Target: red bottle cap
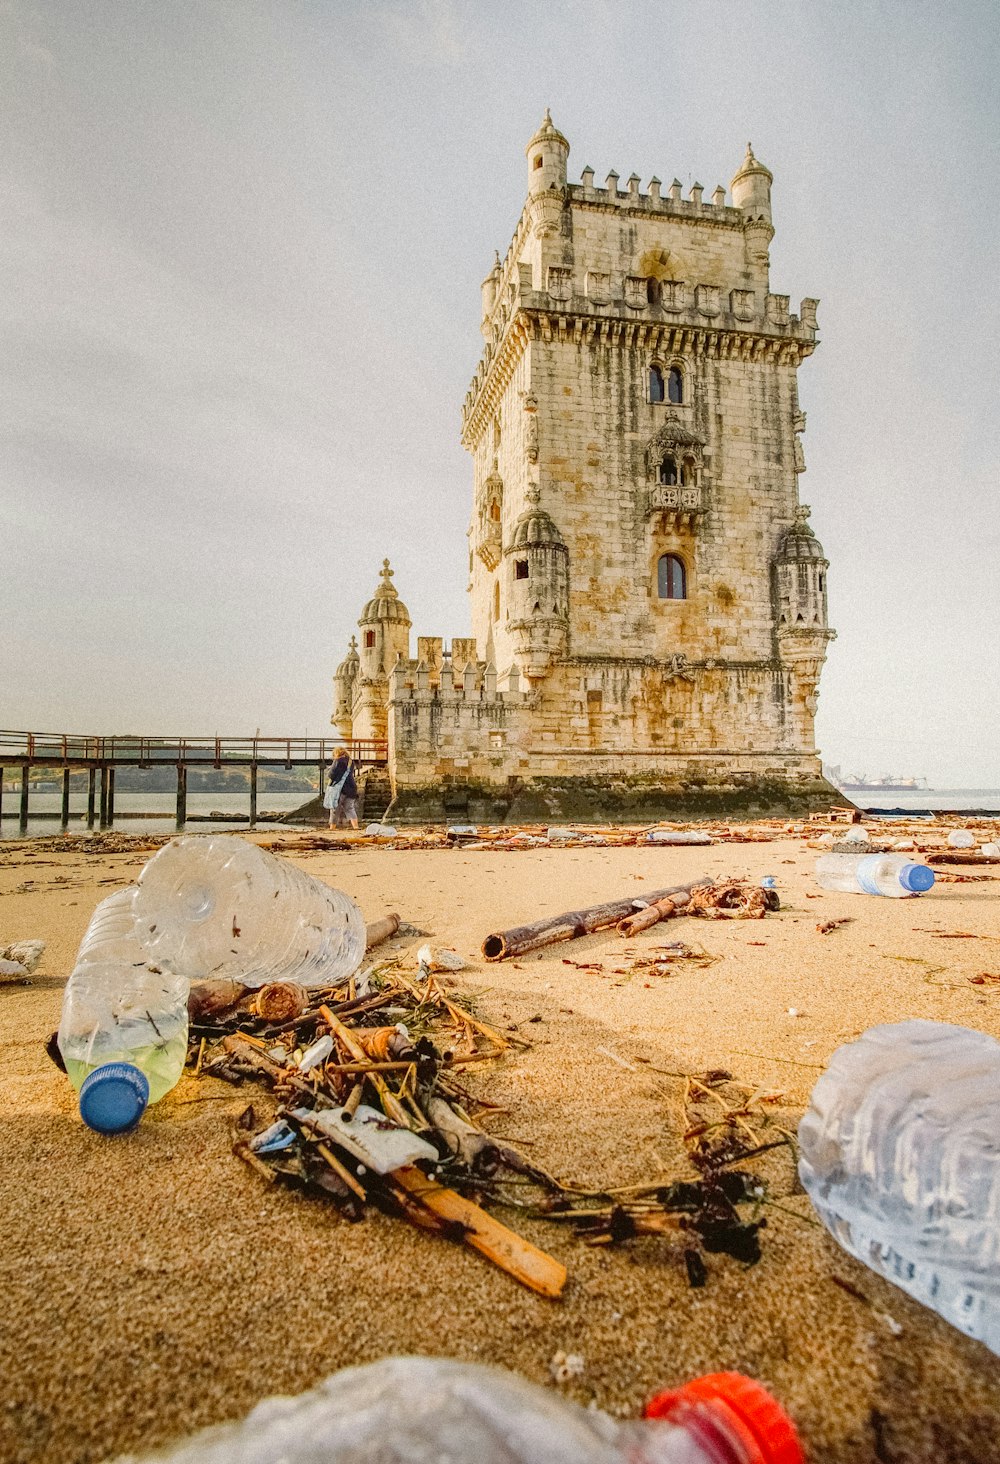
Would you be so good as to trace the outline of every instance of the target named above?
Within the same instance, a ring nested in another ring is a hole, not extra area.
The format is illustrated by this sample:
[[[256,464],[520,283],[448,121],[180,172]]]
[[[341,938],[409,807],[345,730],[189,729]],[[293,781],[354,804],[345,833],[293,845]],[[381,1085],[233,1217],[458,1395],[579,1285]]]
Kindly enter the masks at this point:
[[[689,1412],[694,1417],[707,1414],[720,1423],[737,1440],[745,1456],[743,1464],[805,1464],[805,1457],[793,1423],[779,1402],[758,1382],[734,1371],[707,1375],[689,1382],[679,1389],[662,1391],[650,1399],[644,1410],[644,1416],[651,1419],[672,1419],[679,1424],[683,1421],[681,1415]]]

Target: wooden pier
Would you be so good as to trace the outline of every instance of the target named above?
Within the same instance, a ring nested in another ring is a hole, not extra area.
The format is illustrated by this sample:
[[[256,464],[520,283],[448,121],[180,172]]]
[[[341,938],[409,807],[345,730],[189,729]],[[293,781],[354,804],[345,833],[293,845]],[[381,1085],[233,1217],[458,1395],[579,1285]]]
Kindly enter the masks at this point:
[[[27,831],[32,769],[42,768],[62,774],[61,827],[67,827],[70,820],[70,776],[83,768],[88,772],[87,827],[111,828],[115,815],[115,771],[117,767],[140,768],[171,766],[176,769],[176,826],[181,829],[187,821],[188,768],[246,768],[249,773],[249,826],[256,825],[258,773],[259,768],[316,767],[322,779],[337,747],[347,747],[357,768],[387,765],[387,743],[379,741],[300,737],[213,737],[97,736],[0,731],[0,819],[4,818],[2,770],[14,767],[20,770],[18,816],[19,832]]]

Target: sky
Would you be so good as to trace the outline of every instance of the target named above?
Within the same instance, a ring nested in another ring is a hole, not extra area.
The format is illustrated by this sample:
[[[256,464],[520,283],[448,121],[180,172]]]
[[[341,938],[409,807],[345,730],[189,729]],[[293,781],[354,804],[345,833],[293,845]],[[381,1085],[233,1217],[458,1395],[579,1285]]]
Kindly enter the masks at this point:
[[[496,0],[0,0],[0,374],[0,726],[38,731],[316,735],[329,730],[332,675],[387,554],[418,634],[467,635],[466,554],[473,465],[459,444],[460,407],[479,355],[480,279],[509,241],[526,192],[525,146],[547,106],[570,142],[569,179],[583,168],[728,187],[748,140],[773,173],[772,290],[819,299],[820,347],[798,372],[808,468],[799,487],[830,561],[830,621],[838,630],[821,683],[818,746],[847,771],[926,775],[935,786],[1000,787],[998,314],[1000,158],[1000,34],[995,3],[847,0],[674,0],[669,4]]]

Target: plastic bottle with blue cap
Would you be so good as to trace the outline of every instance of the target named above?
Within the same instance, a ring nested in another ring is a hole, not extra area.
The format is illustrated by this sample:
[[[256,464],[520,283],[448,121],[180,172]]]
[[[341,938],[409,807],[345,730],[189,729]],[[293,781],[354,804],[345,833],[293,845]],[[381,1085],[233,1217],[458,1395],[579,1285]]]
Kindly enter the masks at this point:
[[[70,1081],[79,1093],[80,1115],[89,1128],[108,1135],[127,1132],[137,1126],[148,1104],[157,1102],[179,1081],[187,1055],[189,980],[149,961],[138,940],[134,923],[135,886],[114,893],[98,905],[84,936],[64,995],[58,1042]]]
[[[860,893],[898,898],[922,895],[932,888],[935,878],[933,870],[929,866],[913,862],[902,855],[881,853],[867,854],[829,853],[817,859],[815,874],[817,882],[822,888],[848,893]]]

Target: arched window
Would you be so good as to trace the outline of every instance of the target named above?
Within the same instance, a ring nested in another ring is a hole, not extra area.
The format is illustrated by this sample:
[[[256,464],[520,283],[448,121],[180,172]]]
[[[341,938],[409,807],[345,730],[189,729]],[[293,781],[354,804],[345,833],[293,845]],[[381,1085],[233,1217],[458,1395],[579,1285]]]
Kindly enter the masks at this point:
[[[650,305],[655,306],[659,305],[661,298],[661,286],[659,281],[654,278],[649,278],[646,285],[647,293],[647,301]]]
[[[654,403],[663,403],[665,399],[665,389],[663,373],[660,367],[654,364],[649,368],[649,402]]]
[[[678,481],[678,476],[676,460],[672,454],[666,454],[661,461],[659,469],[659,483],[667,485],[676,485]]]
[[[664,554],[658,560],[658,595],[660,599],[681,600],[686,599],[686,573],[683,560],[675,554]]]
[[[493,605],[493,620],[498,623],[500,616],[500,586],[499,579],[494,582]]]
[[[543,165],[543,159],[542,155],[537,155],[533,161],[533,166],[535,170],[540,169]]]
[[[676,367],[670,367],[667,377],[667,400],[672,404],[683,404],[683,379],[681,371]]]

